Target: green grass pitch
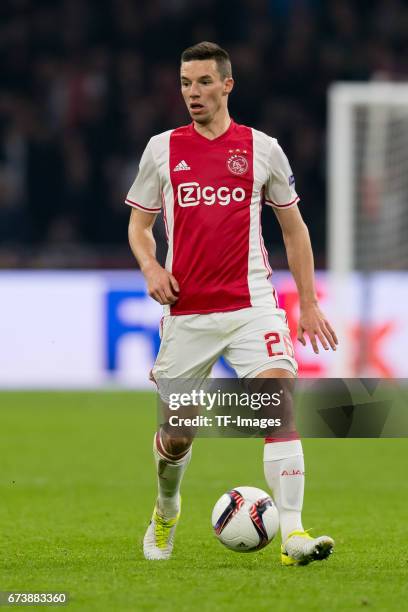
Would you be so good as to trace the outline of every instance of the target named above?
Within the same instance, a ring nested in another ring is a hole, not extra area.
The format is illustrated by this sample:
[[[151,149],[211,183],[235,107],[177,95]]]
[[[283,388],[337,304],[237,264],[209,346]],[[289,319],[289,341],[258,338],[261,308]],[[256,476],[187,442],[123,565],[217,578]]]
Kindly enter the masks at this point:
[[[155,423],[155,395],[129,392],[0,393],[0,591],[67,591],[70,597],[67,610],[112,611],[266,610],[397,610],[406,607],[408,564],[407,529],[408,503],[407,440],[305,440],[306,484],[304,525],[315,529],[314,533],[334,536],[337,550],[328,561],[297,568],[282,568],[279,561],[279,537],[264,550],[253,554],[237,554],[224,549],[212,534],[210,519],[213,504],[225,490],[241,484],[266,488],[262,473],[262,440],[202,439],[196,441],[191,465],[184,479],[182,516],[177,535],[174,556],[169,562],[146,562],[141,555],[141,541],[154,504],[156,489],[151,446]]]

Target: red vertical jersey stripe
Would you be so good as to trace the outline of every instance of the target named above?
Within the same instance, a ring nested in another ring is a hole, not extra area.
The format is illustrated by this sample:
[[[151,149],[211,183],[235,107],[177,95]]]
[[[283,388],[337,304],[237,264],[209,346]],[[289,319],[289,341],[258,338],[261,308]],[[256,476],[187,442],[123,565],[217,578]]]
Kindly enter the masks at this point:
[[[250,210],[254,179],[253,164],[253,138],[251,129],[232,122],[227,132],[213,140],[209,140],[197,133],[192,125],[179,128],[173,131],[170,138],[169,163],[174,199],[174,223],[172,271],[181,288],[178,301],[171,308],[171,314],[184,314],[234,310],[251,306],[250,293],[248,283],[248,269]],[[175,170],[184,159],[189,169]]]

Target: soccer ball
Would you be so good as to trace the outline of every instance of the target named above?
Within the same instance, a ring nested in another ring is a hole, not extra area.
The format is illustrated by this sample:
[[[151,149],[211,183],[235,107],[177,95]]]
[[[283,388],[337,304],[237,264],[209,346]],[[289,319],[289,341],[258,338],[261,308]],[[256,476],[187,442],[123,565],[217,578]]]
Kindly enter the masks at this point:
[[[239,552],[249,552],[259,550],[269,544],[275,536],[279,527],[279,517],[277,509],[270,496],[262,490],[254,487],[243,486],[235,488],[226,493],[216,502],[212,514],[212,524],[216,535],[220,542],[231,550]]]

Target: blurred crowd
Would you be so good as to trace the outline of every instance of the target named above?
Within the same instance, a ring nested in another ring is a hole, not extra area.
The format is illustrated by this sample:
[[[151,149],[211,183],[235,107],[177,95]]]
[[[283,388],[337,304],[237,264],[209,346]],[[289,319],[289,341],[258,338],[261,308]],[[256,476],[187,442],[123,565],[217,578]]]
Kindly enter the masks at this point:
[[[256,127],[279,139],[294,169],[303,215],[310,228],[318,266],[324,266],[326,209],[325,162],[326,95],[329,84],[335,80],[406,79],[408,74],[408,5],[403,0],[173,0],[1,0],[0,9],[0,267],[113,267],[134,265],[127,246],[127,227],[129,208],[122,203],[137,170],[139,157],[148,139],[155,133],[190,122],[179,93],[178,65],[181,50],[204,39],[217,42],[230,51],[236,86],[229,102],[234,120]],[[282,256],[282,246],[271,210],[265,210],[264,233],[273,261]],[[164,250],[160,223],[158,229],[161,257]]]

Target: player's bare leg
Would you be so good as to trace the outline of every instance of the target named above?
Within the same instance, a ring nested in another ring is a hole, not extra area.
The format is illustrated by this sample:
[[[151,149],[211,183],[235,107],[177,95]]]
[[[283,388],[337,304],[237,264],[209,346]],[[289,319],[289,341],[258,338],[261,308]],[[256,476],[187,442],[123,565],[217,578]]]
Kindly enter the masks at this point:
[[[170,558],[173,549],[176,526],[179,519],[181,506],[180,487],[183,476],[191,458],[192,448],[191,448],[194,435],[193,431],[187,430],[173,433],[165,424],[154,436],[153,445],[153,452],[156,464],[158,485],[158,496],[150,523],[145,534],[143,542],[143,550],[145,558],[149,560],[166,560]]]
[[[305,473],[302,445],[296,430],[293,405],[289,384],[285,390],[286,397],[284,425],[279,431],[276,437],[265,438],[264,457],[264,469],[266,481],[271,489],[279,514],[282,539],[281,560],[284,565],[304,565],[314,560],[326,559],[333,552],[334,542],[329,536],[322,536],[313,539],[303,528],[301,516],[303,504]],[[256,378],[278,378],[295,379],[294,375],[287,370],[275,368],[263,372]]]

